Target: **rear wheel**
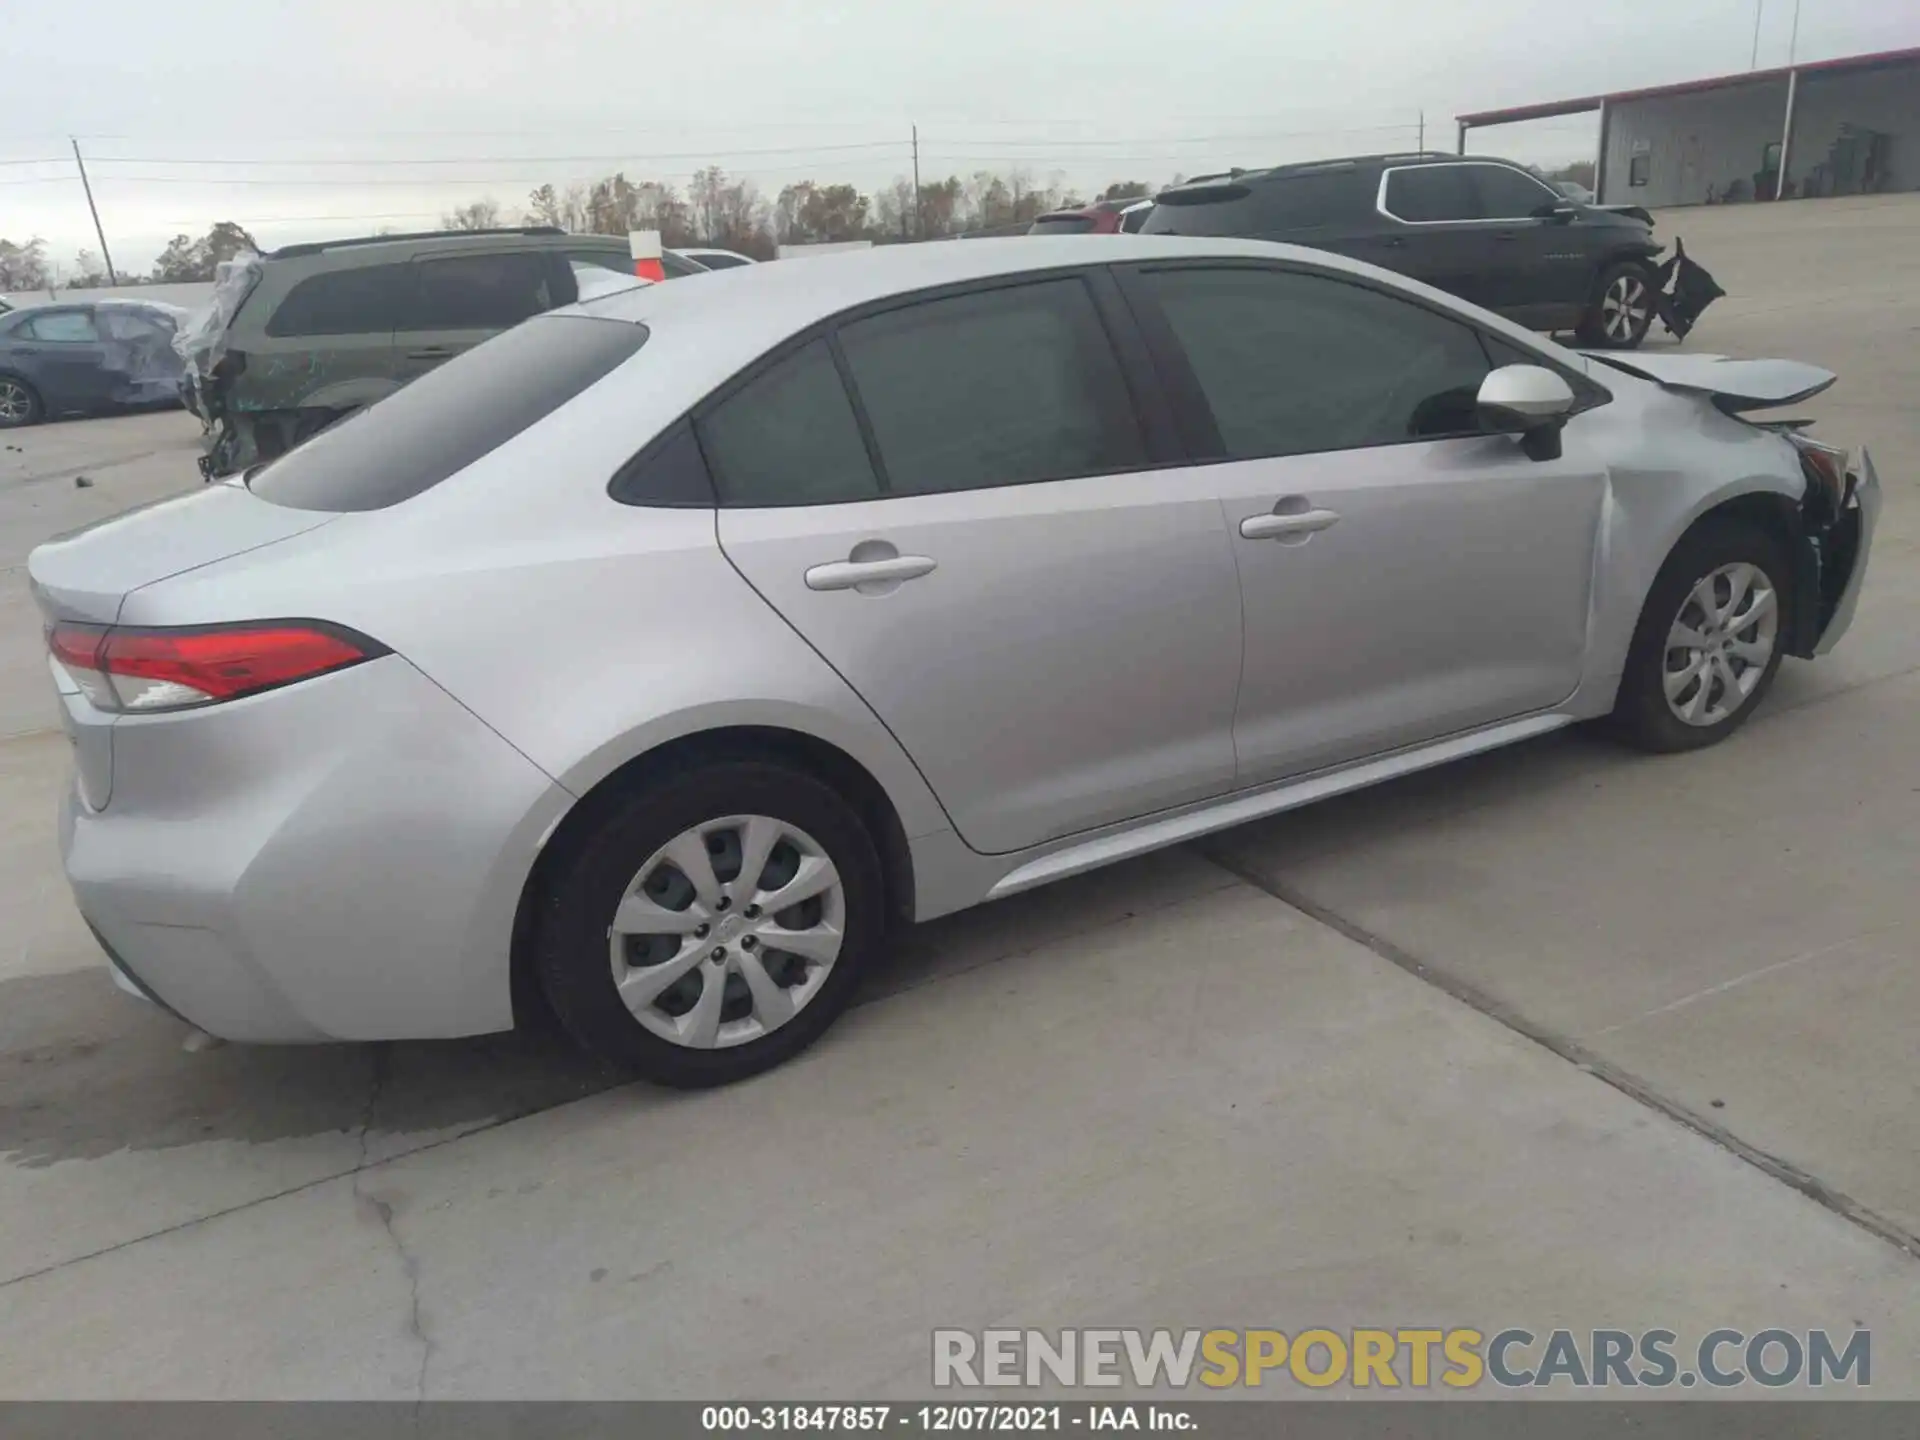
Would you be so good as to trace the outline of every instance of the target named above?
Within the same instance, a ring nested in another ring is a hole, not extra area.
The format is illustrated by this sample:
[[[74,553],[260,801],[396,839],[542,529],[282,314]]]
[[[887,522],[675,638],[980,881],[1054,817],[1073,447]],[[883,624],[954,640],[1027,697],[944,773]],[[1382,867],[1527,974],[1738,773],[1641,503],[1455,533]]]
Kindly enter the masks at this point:
[[[41,401],[35,390],[24,380],[10,375],[0,375],[0,429],[20,428],[34,424],[43,417],[43,409]]]
[[[1716,743],[1744,723],[1773,681],[1784,653],[1782,627],[1790,609],[1786,548],[1770,532],[1746,522],[1709,523],[1683,538],[1656,578],[1640,618],[1611,720],[1615,730],[1631,743],[1656,753],[1689,750]]]
[[[1606,268],[1601,274],[1594,298],[1579,330],[1581,343],[1601,348],[1635,349],[1643,342],[1655,316],[1655,282],[1645,267],[1633,262],[1620,262]]]
[[[557,1017],[576,1040],[599,1056],[661,1084],[692,1088],[727,1083],[779,1064],[819,1038],[845,1007],[884,930],[882,879],[873,844],[854,810],[833,790],[808,775],[766,762],[716,763],[641,791],[579,836],[548,895],[537,945],[537,973]]]

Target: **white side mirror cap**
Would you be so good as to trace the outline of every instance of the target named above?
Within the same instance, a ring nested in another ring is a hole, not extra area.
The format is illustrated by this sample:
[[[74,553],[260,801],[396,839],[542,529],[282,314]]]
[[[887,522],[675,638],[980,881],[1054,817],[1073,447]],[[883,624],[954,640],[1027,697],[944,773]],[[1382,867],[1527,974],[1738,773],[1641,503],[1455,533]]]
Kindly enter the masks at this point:
[[[1496,368],[1485,377],[1477,395],[1477,406],[1490,429],[1506,432],[1525,432],[1566,418],[1575,404],[1575,394],[1563,376],[1543,366],[1516,364]]]

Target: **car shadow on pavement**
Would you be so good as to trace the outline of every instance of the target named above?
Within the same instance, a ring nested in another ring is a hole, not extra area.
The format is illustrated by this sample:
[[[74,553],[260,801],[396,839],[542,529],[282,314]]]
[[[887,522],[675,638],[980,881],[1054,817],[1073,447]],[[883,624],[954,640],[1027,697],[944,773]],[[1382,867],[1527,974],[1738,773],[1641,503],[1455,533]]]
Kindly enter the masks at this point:
[[[11,979],[0,985],[0,1156],[13,1165],[34,1168],[126,1150],[161,1150],[214,1141],[266,1144],[334,1133],[360,1134],[366,1153],[382,1155],[414,1147],[393,1137],[427,1140],[473,1130],[610,1088],[622,1077],[587,1059],[551,1033],[515,1033],[460,1040],[383,1045],[223,1046],[191,1054],[182,1048],[189,1032],[178,1021],[115,990],[102,967]]]
[[[259,1145],[343,1135],[357,1137],[360,1160],[377,1160],[568,1103],[629,1083],[626,1076],[581,1054],[549,1023],[506,1034],[443,1041],[299,1046],[224,1045],[192,1053],[182,1047],[189,1032],[179,1021],[114,989],[103,966],[0,981],[0,1161],[32,1169],[129,1150],[155,1151],[220,1141]],[[855,1002],[864,1005],[908,991],[1245,883],[1238,853],[1257,847],[1268,864],[1363,847],[1371,836],[1458,815],[1579,771],[1627,760],[1609,745],[1564,733],[1374,788],[952,915],[902,932]],[[638,1085],[643,1104],[673,1103],[673,1095]]]

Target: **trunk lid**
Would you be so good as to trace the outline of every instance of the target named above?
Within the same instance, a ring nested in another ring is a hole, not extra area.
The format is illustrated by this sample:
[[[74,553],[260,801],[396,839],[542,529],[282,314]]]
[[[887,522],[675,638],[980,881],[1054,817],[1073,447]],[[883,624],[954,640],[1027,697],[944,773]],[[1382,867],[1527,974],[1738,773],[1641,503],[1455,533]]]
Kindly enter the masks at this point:
[[[259,499],[238,483],[227,483],[142,506],[41,544],[28,556],[28,580],[37,606],[48,620],[63,619],[106,625],[115,624],[127,594],[157,581],[318,528],[336,518],[331,514],[290,509]]]
[[[1736,359],[1710,354],[1625,355],[1618,352],[1589,350],[1580,352],[1589,359],[1657,383],[1667,389],[1706,395],[1722,410],[1731,413],[1799,403],[1829,388],[1838,379],[1834,373],[1803,362],[1781,359]]]

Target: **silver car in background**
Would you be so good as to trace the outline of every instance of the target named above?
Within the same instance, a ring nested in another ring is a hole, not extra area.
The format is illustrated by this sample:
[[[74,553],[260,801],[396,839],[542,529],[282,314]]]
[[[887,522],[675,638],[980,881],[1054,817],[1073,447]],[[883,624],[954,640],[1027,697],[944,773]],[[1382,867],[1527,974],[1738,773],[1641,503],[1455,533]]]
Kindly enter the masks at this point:
[[[1420,284],[1322,252],[1248,242],[1119,235],[894,247],[641,287],[523,323],[257,471],[40,547],[28,562],[77,763],[60,839],[75,895],[121,982],[215,1035],[243,1041],[371,1040],[494,1032],[544,1003],[585,1046],[662,1083],[708,1085],[763,1070],[819,1037],[884,950],[889,929],[1585,719],[1666,752],[1718,742],[1748,718],[1784,658],[1824,652],[1849,626],[1880,499],[1872,462],[1740,415],[1810,396],[1834,377],[1791,361],[1582,356]]]

